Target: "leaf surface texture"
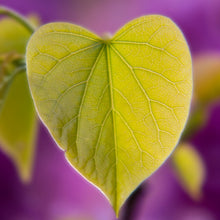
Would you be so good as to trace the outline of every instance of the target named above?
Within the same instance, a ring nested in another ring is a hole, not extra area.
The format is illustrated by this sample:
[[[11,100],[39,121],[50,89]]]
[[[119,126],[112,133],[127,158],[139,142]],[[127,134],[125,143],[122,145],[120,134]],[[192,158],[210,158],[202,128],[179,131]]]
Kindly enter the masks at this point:
[[[181,32],[171,20],[165,17],[153,15],[141,17],[130,22],[115,34],[112,39],[102,39],[94,34],[79,26],[67,23],[50,23],[40,28],[33,36],[28,44],[27,53],[28,77],[33,97],[40,116],[59,146],[63,149],[68,160],[82,175],[103,191],[110,201],[117,214],[120,208],[129,195],[142,181],[148,177],[162,164],[172,151],[177,143],[186,121],[190,104],[192,86],[191,59],[187,44]]]

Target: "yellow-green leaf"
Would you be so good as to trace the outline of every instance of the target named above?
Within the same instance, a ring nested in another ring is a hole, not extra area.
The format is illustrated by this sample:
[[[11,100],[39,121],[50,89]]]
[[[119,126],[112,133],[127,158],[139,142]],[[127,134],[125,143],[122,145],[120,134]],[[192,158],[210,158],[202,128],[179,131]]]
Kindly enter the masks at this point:
[[[118,214],[119,209],[130,194],[141,182],[152,174],[165,160],[170,154],[177,143],[187,118],[190,104],[192,87],[191,58],[187,44],[180,30],[170,19],[162,16],[153,15],[138,18],[127,24],[111,38],[102,39],[82,27],[67,23],[53,23],[43,26],[32,36],[27,48],[27,65],[29,84],[36,107],[41,118],[58,144],[64,151],[69,162],[86,178],[103,191]]]
[[[205,167],[202,159],[200,155],[196,150],[194,147],[187,143],[181,143],[177,148],[174,153],[172,157],[173,162],[176,172],[181,184],[186,191],[192,198],[197,200],[201,198],[202,194],[202,188],[205,178]]]
[[[22,54],[26,53],[25,52],[27,42],[30,37],[30,32],[18,22],[10,18],[5,18],[0,20],[0,55],[6,53],[12,52],[16,52]]]
[[[28,181],[31,177],[35,144],[36,123],[36,119],[34,107],[32,101],[30,94],[25,71],[24,71],[17,74],[12,81],[10,86],[4,99],[4,102],[0,111],[0,139],[1,147],[14,162],[19,173],[23,181]]]
[[[27,42],[30,34],[22,25],[11,19],[2,19],[0,22],[0,96],[0,141],[1,149],[11,158],[15,165],[22,180],[25,181],[29,181],[31,177],[35,145],[36,121],[36,116],[32,99],[30,93],[24,66],[19,66],[18,62],[23,58]]]

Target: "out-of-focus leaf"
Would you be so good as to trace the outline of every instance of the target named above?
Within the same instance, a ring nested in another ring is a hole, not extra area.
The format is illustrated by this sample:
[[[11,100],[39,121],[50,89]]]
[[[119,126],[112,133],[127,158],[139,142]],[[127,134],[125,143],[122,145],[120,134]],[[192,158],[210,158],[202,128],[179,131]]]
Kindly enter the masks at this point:
[[[201,198],[202,194],[202,188],[205,178],[205,166],[202,159],[200,155],[194,147],[187,143],[183,143],[178,146],[173,155],[172,158],[173,163],[179,180],[181,184],[188,194],[193,198],[197,200]]]
[[[1,148],[12,160],[16,166],[22,180],[26,181],[30,180],[34,156],[36,125],[36,116],[26,77],[25,69],[22,63],[24,58],[24,54],[27,42],[31,34],[20,24],[11,19],[6,18],[1,20],[0,21],[0,142]]]
[[[187,43],[178,27],[168,18],[161,16],[145,16],[132,21],[119,30],[112,39],[106,37],[102,39],[83,28],[72,24],[64,23],[54,23],[43,26],[35,33],[29,42],[27,49],[27,65],[29,82],[34,100],[40,116],[59,145],[65,152],[66,156],[72,165],[90,181],[100,188],[109,199],[117,214],[120,208],[129,195],[143,180],[149,176],[160,166],[173,150],[179,138],[187,118],[191,97],[192,86],[191,59]]]
[[[194,60],[194,94],[195,98],[198,102],[202,104],[206,104],[218,98],[220,98],[220,54],[213,54],[209,53],[211,54],[205,54],[196,56]]]
[[[18,22],[10,18],[4,18],[0,20],[0,55],[11,52],[15,52],[20,54],[24,54],[26,49],[26,45],[28,40],[30,37],[30,32]]]
[[[42,22],[41,23],[41,18],[37,15],[39,14],[32,13],[28,15],[28,19],[35,27],[39,27],[40,26]]]
[[[16,166],[21,177],[25,181],[29,181],[32,169],[35,142],[36,124],[36,119],[34,107],[32,101],[30,94],[25,72],[23,71],[15,75],[8,89],[7,94],[5,97],[4,102],[0,111],[0,140],[1,146],[6,153],[12,158]]]

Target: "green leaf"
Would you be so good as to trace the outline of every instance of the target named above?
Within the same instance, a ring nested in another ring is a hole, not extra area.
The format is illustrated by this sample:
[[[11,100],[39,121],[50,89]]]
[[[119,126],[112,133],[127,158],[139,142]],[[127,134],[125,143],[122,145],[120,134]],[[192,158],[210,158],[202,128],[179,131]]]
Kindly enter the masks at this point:
[[[25,28],[15,21],[11,19],[4,19],[0,21],[1,32],[0,30],[0,140],[1,148],[13,161],[19,173],[21,178],[24,182],[29,181],[31,177],[35,146],[36,122],[36,115],[27,80],[25,69],[25,67],[21,65],[27,41],[30,35]]]
[[[172,162],[173,160],[174,167],[177,173],[178,179],[179,179],[181,184],[185,190],[193,199],[198,200],[201,198],[202,194],[202,188],[205,178],[205,167],[202,159],[200,155],[196,150],[194,147],[187,143],[181,143],[177,148],[174,153],[172,157]]]
[[[177,143],[187,118],[190,104],[192,88],[191,58],[187,44],[180,30],[171,20],[165,17],[152,15],[139,18],[132,21],[119,30],[112,39],[106,37],[102,39],[83,28],[72,24],[64,23],[53,23],[43,26],[32,36],[27,48],[27,72],[32,95],[39,115],[58,144],[64,151],[69,162],[86,178],[102,190],[110,201],[117,215],[121,206],[130,194],[141,182],[152,174],[165,160],[170,154]]]
[[[23,181],[29,181],[31,177],[33,160],[34,153],[36,126],[36,119],[35,112],[30,94],[25,71],[23,71],[16,75],[11,83],[10,87],[7,92],[3,105],[0,112],[0,141],[2,149],[10,156],[14,162]]]
[[[30,32],[18,22],[10,18],[5,18],[0,20],[0,30],[1,28],[0,35],[0,54],[2,54],[12,52],[16,52],[22,54],[24,54],[26,49],[26,45],[28,40],[30,37]]]

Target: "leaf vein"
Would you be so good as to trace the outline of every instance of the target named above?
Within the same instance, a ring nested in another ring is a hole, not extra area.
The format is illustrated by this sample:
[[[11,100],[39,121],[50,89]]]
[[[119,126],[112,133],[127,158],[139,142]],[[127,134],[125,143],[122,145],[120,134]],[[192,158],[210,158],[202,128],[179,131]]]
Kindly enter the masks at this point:
[[[158,142],[163,150],[164,149],[167,147],[164,147],[161,141],[160,136],[160,131],[159,133],[160,129],[158,123],[153,113],[152,108],[150,103],[150,99],[148,95],[144,89],[138,78],[136,76],[134,72],[132,67],[118,51],[117,49],[112,46],[112,48],[115,52],[120,58],[129,69],[131,73],[142,92],[148,101],[150,113],[156,127],[157,128]]]
[[[152,48],[153,49],[158,50],[165,53],[169,56],[174,59],[181,65],[183,65],[183,64],[178,57],[175,56],[164,48],[159,47],[151,44],[147,42],[143,42],[129,41],[112,41],[113,44],[123,44],[138,45],[145,45]]]

